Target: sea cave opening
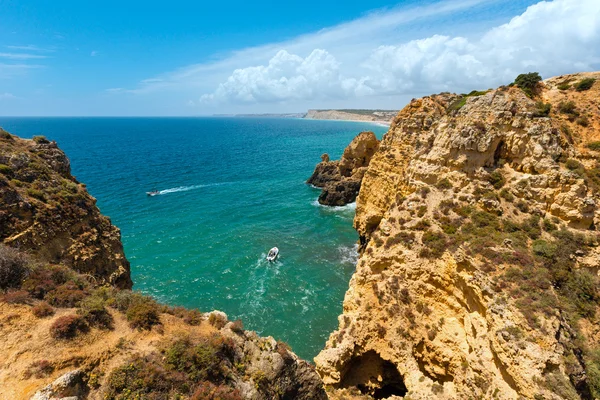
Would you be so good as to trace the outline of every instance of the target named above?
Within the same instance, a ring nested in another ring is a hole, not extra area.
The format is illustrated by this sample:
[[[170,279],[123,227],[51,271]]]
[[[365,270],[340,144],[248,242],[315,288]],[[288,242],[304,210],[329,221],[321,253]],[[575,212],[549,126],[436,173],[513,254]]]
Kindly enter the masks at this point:
[[[370,350],[363,354],[352,359],[346,366],[343,371],[339,387],[346,388],[356,387],[361,393],[370,395],[375,399],[386,399],[393,395],[402,397],[408,392],[401,375],[394,364],[388,360],[384,360],[377,352]]]

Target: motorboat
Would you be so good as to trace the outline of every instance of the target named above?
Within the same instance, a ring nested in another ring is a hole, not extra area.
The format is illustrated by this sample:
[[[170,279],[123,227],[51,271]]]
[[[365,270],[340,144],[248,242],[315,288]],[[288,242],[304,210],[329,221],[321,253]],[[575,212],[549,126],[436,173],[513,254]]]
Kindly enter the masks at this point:
[[[162,194],[157,190],[153,190],[145,193],[149,196],[154,196]]]
[[[273,247],[269,252],[266,258],[267,260],[267,261],[271,262],[275,261],[278,256],[279,252],[279,250],[277,247]]]

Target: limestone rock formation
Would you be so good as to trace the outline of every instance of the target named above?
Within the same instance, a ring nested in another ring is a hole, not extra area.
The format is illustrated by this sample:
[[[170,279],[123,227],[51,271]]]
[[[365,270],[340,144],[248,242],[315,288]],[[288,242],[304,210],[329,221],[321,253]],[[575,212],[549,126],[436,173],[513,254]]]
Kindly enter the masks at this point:
[[[90,274],[100,282],[106,282],[122,288],[131,288],[132,284],[129,272],[129,263],[125,257],[120,239],[120,232],[107,217],[101,215],[96,205],[96,201],[71,174],[69,160],[56,144],[45,139],[23,140],[0,129],[0,214],[0,242],[33,253],[37,258],[53,263],[63,263],[80,272]]]
[[[598,192],[600,180],[600,84],[596,81],[590,90],[576,89],[583,79],[600,79],[600,72],[558,77],[541,83],[534,100],[515,86],[464,96],[446,93],[414,100],[397,115],[364,174],[354,223],[361,239],[361,255],[346,295],[338,330],[332,333],[325,348],[314,360],[325,383],[331,387],[331,398],[341,398],[350,389],[376,398],[445,399],[592,399],[600,396],[600,330],[597,323],[599,304]]]
[[[317,165],[312,175],[308,180],[307,183],[317,187],[323,188],[318,200],[320,204],[332,206],[340,206],[354,202],[358,194],[363,176],[370,161],[379,146],[379,142],[373,132],[362,132],[356,136],[345,150],[340,160],[336,161],[330,161],[327,154],[321,155],[322,162]]]

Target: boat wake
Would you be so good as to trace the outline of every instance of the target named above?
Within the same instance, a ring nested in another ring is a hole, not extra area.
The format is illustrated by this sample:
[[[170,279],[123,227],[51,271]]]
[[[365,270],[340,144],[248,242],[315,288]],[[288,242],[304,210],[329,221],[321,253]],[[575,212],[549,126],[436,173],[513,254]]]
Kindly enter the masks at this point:
[[[224,182],[222,183],[217,183],[200,185],[184,186],[177,187],[163,190],[159,191],[159,194],[162,195],[172,193],[182,192],[199,189],[209,187],[211,187],[227,185],[235,183],[236,182]]]

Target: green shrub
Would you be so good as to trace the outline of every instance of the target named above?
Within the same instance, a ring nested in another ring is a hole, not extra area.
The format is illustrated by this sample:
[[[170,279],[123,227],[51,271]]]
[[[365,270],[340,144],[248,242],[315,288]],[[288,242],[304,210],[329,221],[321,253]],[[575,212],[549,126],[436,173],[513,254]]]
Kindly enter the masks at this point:
[[[555,256],[556,251],[556,247],[555,245],[544,240],[538,240],[533,241],[532,248],[533,252],[537,255],[546,258],[550,259]]]
[[[593,85],[596,80],[593,78],[585,78],[578,83],[576,84],[575,89],[578,91],[585,91],[590,89]]]
[[[596,151],[600,151],[600,141],[594,141],[596,142],[591,142],[586,144],[586,147],[592,150]]]
[[[32,188],[28,188],[26,191],[28,195],[34,198],[44,202],[46,201],[46,198],[43,191],[36,189]]]
[[[569,299],[570,303],[574,306],[577,313],[583,317],[593,319],[595,315],[597,306],[600,302],[600,298],[598,294],[598,286],[597,277],[584,270],[571,270],[568,278],[561,289],[561,294]]]
[[[210,341],[203,341],[193,345],[189,339],[185,338],[177,340],[163,351],[165,358],[167,368],[184,373],[195,381],[204,380],[219,373],[219,368],[220,358],[218,354],[220,349],[214,347]]]
[[[30,364],[24,374],[26,380],[33,376],[37,379],[43,378],[49,375],[54,371],[54,367],[50,361],[46,360],[40,360]]]
[[[446,178],[443,178],[436,183],[436,187],[441,190],[447,190],[452,188],[453,187],[451,182]]]
[[[474,90],[472,91],[465,96],[468,97],[476,97],[481,96],[487,94],[487,91],[480,91]]]
[[[387,249],[397,244],[402,243],[405,247],[410,248],[415,239],[415,232],[401,231],[394,235],[395,236],[390,236],[387,240],[385,244],[384,248]]]
[[[12,168],[4,164],[0,164],[0,173],[5,175],[9,175],[12,174]]]
[[[466,106],[467,97],[461,97],[459,98],[449,105],[448,109],[452,111],[457,111],[461,109],[465,104]]]
[[[27,304],[32,300],[28,292],[23,290],[10,290],[3,294],[0,298],[1,301],[10,304]]]
[[[421,231],[425,230],[431,226],[431,224],[428,220],[424,219],[420,219],[415,225],[413,229]]]
[[[59,286],[69,281],[75,281],[76,279],[72,270],[62,266],[44,266],[32,270],[23,282],[22,287],[26,290],[35,298],[42,299],[50,292],[54,290]]]
[[[36,143],[39,144],[47,144],[51,142],[45,138],[47,137],[40,135],[36,136],[33,136],[32,140]]]
[[[560,102],[558,106],[558,109],[560,113],[567,114],[578,115],[578,114],[575,102],[571,101],[566,101],[568,102]]]
[[[69,315],[60,317],[51,325],[50,330],[50,334],[53,338],[58,339],[70,339],[75,337],[81,332],[87,332],[89,328],[84,319],[80,316],[72,314],[74,315]]]
[[[184,377],[173,374],[166,370],[157,359],[156,355],[152,354],[147,356],[136,355],[127,363],[113,370],[110,374],[108,378],[105,398],[119,400],[146,399],[157,399],[178,398],[173,396],[174,387],[181,386],[184,382]]]
[[[544,103],[543,101],[539,101],[536,103],[535,110],[533,116],[536,117],[546,117],[550,114],[551,108],[551,104],[549,103]]]
[[[52,305],[56,307],[63,307],[68,308],[73,307],[77,307],[82,300],[89,294],[84,289],[74,281],[70,281],[59,286],[47,293],[45,299]]]
[[[582,164],[576,160],[574,159],[568,159],[565,163],[565,167],[570,170],[573,171],[578,169],[583,168]]]
[[[514,201],[514,195],[507,189],[505,188],[501,190],[499,194],[502,199],[503,197],[506,201],[510,202]]]
[[[441,233],[429,230],[424,232],[422,238],[423,248],[420,252],[420,256],[428,258],[438,258],[443,254],[447,247],[447,243],[445,235]]]
[[[232,388],[225,385],[216,385],[208,381],[202,381],[198,386],[193,394],[190,398],[190,400],[242,400],[242,397],[238,390]]]
[[[142,330],[150,330],[155,325],[160,324],[159,313],[160,307],[152,298],[140,295],[138,296],[133,296],[125,314],[131,328],[136,328]]]
[[[44,301],[37,303],[33,308],[32,306],[32,312],[34,316],[38,318],[42,318],[54,315],[54,308]]]
[[[529,211],[529,207],[526,201],[525,201],[521,199],[515,203],[515,205],[521,212],[526,213]]]
[[[548,232],[551,232],[556,230],[558,226],[548,219],[545,218],[543,221],[543,229]]]
[[[243,323],[241,319],[236,319],[238,320],[233,321],[230,328],[232,331],[239,334],[244,332],[244,328]]]
[[[567,90],[571,88],[571,86],[570,84],[565,82],[558,85],[557,88],[562,91],[563,91]]]
[[[500,171],[496,170],[492,171],[494,172],[491,172],[488,178],[488,181],[492,184],[495,189],[499,189],[503,187],[505,183],[506,182],[504,177]]]
[[[30,271],[29,262],[25,255],[17,250],[6,246],[0,243],[0,290],[5,290],[9,288],[15,288],[20,287],[24,279],[26,278]]]
[[[12,135],[8,132],[0,128],[0,139],[12,140],[13,139]]]
[[[540,216],[536,215],[532,215],[522,224],[521,228],[530,238],[534,240],[539,238],[541,235],[540,219],[541,220]]]
[[[471,216],[472,221],[476,226],[480,228],[485,227],[490,227],[498,230],[499,224],[499,220],[497,216],[491,213],[484,211],[475,211]]]
[[[579,125],[583,127],[588,127],[589,125],[589,119],[587,118],[588,117],[584,115],[577,118],[576,118],[575,122]]]
[[[94,294],[83,299],[80,304],[80,308],[76,312],[82,316],[89,325],[103,329],[113,329],[113,325],[114,321],[112,316],[105,307],[105,300],[100,296]]]
[[[199,310],[195,309],[187,309],[183,307],[174,307],[167,312],[178,317],[182,319],[184,323],[195,326],[200,324],[203,318],[202,314]]]
[[[600,398],[600,348],[596,348],[589,351],[586,358],[586,372],[588,377],[587,382],[591,392],[592,398]]]
[[[524,91],[527,96],[532,97],[537,87],[538,83],[542,81],[542,79],[538,72],[529,72],[531,73],[522,74],[518,75],[514,82],[514,86],[515,85]]]

